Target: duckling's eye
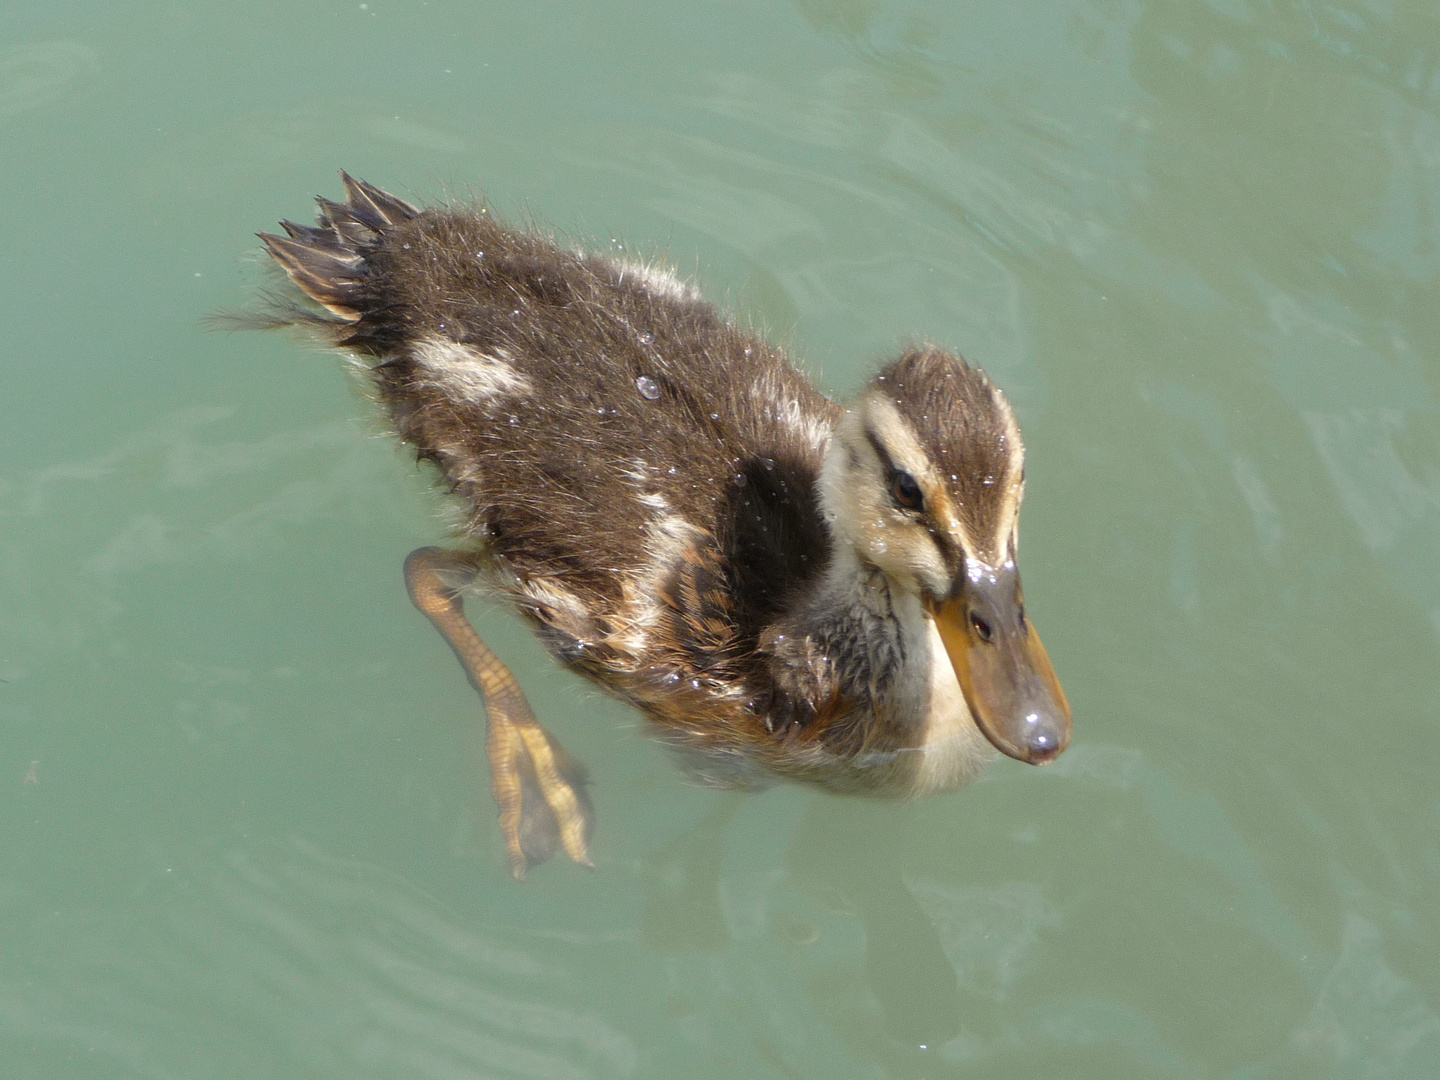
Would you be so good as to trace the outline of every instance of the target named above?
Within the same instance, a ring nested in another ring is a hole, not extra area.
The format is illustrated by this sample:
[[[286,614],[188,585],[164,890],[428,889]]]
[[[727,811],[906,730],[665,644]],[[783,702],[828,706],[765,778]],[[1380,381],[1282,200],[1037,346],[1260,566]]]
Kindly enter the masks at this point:
[[[902,470],[897,470],[891,476],[891,494],[897,505],[907,510],[920,510],[923,505],[923,493],[912,475]]]
[[[993,629],[988,621],[976,613],[970,613],[970,621],[973,629],[982,642],[990,643],[993,637]]]

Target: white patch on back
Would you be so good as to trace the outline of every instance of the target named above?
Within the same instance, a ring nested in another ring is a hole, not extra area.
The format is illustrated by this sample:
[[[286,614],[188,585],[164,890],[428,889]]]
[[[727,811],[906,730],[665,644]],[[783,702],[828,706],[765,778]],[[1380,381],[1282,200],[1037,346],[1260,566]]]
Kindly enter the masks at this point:
[[[831,435],[831,425],[821,417],[806,415],[798,400],[783,393],[773,377],[767,373],[761,380],[751,386],[751,397],[761,405],[763,415],[784,425],[799,435],[801,439],[810,445],[823,450],[828,443]]]
[[[777,413],[786,423],[800,434],[801,438],[809,444],[822,450],[828,443],[831,431],[830,426],[825,420],[812,416],[805,416],[799,402],[792,398],[783,398],[777,404]]]
[[[669,503],[660,492],[648,492],[644,489],[650,485],[650,467],[644,459],[635,459],[622,469],[623,474],[639,491],[637,501],[647,508],[663,513],[669,510]]]
[[[627,652],[638,661],[644,656],[648,643],[648,635],[662,614],[663,606],[660,597],[661,586],[667,581],[676,564],[684,558],[689,547],[702,534],[699,529],[675,513],[664,512],[646,525],[645,560],[644,566],[624,583],[625,607],[635,612],[633,618],[611,638],[610,644]]]
[[[639,263],[620,262],[619,267],[621,280],[630,277],[636,280],[648,291],[657,297],[669,301],[693,301],[699,299],[699,293],[697,289],[683,282],[667,268]]]
[[[421,340],[412,347],[411,356],[426,374],[425,382],[436,387],[448,396],[474,405],[485,405],[498,398],[524,396],[534,390],[530,380],[514,368],[514,356],[501,347],[487,353],[443,338],[431,337]]]
[[[623,467],[622,471],[626,478],[635,486],[645,486],[648,482],[648,476],[650,469],[647,460],[636,458]]]
[[[587,640],[593,632],[590,627],[590,617],[584,606],[575,594],[557,583],[554,579],[532,577],[522,582],[518,582],[519,590],[553,612],[552,622],[581,640]]]
[[[596,632],[590,613],[577,595],[559,583],[558,578],[535,576],[524,578],[519,577],[506,560],[495,558],[489,562],[487,575],[489,587],[502,594],[508,594],[511,600],[523,608],[534,606],[544,621],[584,645],[594,644]]]

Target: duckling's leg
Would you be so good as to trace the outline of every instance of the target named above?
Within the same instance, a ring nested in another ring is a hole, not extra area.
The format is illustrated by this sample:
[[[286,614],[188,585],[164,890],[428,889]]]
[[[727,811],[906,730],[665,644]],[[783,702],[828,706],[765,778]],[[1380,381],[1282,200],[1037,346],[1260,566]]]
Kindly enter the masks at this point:
[[[560,846],[576,862],[592,867],[587,844],[594,822],[594,811],[584,790],[584,768],[567,755],[556,740],[539,725],[516,678],[485,643],[465,617],[460,592],[479,572],[475,557],[428,546],[412,552],[405,562],[405,578],[411,600],[448,641],[482,699],[488,720],[486,747],[492,771],[493,794],[500,809],[499,820],[508,850],[511,873],[520,880],[528,864],[546,861]]]

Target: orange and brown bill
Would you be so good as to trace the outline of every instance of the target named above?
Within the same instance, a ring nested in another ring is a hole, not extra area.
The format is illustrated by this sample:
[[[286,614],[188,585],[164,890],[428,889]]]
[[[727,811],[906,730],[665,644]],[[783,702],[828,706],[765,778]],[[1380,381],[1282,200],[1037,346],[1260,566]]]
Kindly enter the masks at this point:
[[[1049,763],[1065,749],[1071,739],[1072,721],[1069,704],[1036,630],[1027,622],[1017,574],[1010,568],[983,575],[979,581],[967,579],[950,598],[928,605],[976,725],[994,746],[1008,756],[1036,765]]]

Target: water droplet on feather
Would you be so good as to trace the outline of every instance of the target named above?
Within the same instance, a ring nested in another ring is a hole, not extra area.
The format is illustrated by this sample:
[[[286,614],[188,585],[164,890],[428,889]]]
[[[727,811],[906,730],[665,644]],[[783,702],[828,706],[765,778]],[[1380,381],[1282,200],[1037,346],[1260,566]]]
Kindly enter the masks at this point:
[[[635,381],[636,388],[642,397],[649,401],[655,401],[659,399],[661,394],[660,387],[653,378],[642,374]]]

